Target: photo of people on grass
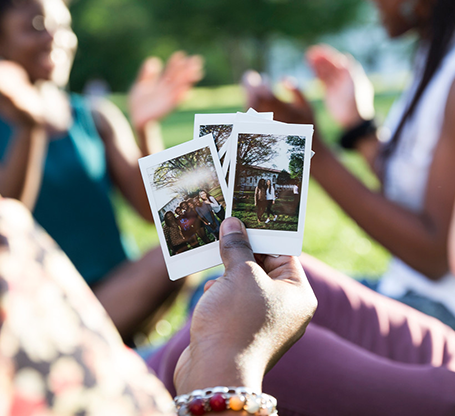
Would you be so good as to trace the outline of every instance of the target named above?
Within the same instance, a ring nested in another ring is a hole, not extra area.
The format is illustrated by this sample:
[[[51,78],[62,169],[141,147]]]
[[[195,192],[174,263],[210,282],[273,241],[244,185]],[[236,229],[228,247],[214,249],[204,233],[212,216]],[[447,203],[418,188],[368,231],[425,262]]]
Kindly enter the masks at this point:
[[[237,158],[233,199],[232,215],[243,221],[247,228],[288,231],[297,231],[298,227],[300,200],[304,165],[305,145],[305,137],[299,136],[262,134],[238,134]]]
[[[225,217],[225,203],[210,149],[206,147],[164,162],[154,168],[152,186],[159,208],[158,212],[170,257],[192,249],[206,245],[219,239],[219,228],[222,221]]]

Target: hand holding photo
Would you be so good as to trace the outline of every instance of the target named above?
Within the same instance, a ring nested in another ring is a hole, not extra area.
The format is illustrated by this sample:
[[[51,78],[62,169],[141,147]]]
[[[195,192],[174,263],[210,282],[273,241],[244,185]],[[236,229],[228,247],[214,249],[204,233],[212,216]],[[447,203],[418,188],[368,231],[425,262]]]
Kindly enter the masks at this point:
[[[156,154],[139,159],[139,164],[170,278],[174,280],[192,273],[221,264],[219,252],[219,226],[225,215],[227,190],[212,136],[208,135],[199,140],[191,141]]]

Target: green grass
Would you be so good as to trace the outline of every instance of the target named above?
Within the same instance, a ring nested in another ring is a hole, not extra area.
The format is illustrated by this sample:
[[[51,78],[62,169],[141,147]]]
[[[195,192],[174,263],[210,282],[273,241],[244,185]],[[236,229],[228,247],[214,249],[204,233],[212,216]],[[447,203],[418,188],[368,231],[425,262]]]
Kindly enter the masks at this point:
[[[272,211],[278,216],[274,222],[272,217],[268,216],[265,211],[262,216],[260,224],[258,221],[257,210],[254,204],[254,191],[244,191],[238,194],[239,199],[235,200],[237,193],[234,193],[234,201],[232,215],[242,220],[247,227],[248,228],[287,231],[297,231],[298,225],[298,215],[289,215],[290,213],[294,214],[296,209],[293,196],[283,195],[278,198],[272,206]],[[269,219],[268,223],[264,222]]]
[[[390,256],[388,252],[363,232],[326,194],[315,182],[311,180],[308,193],[303,250],[332,266],[354,277],[365,276],[379,276],[384,272]],[[239,86],[226,86],[215,88],[196,88],[181,108],[162,122],[162,133],[167,148],[192,139],[194,113],[218,113],[244,111],[243,104],[244,98]],[[160,244],[154,226],[146,223],[139,218],[117,194],[116,205],[120,227],[128,233],[132,234],[141,251]],[[335,143],[340,132],[336,125],[324,109],[322,101],[313,97],[313,102],[321,132],[328,143]],[[340,154],[342,161],[371,188],[378,188],[378,183],[363,162],[358,156],[345,152]],[[376,99],[377,118],[383,120],[398,92],[380,94]],[[172,314],[168,319],[173,329],[181,323],[183,306],[179,304],[177,308],[179,312]],[[125,96],[116,95],[111,98],[120,108],[125,109]],[[255,216],[253,211],[250,215]]]

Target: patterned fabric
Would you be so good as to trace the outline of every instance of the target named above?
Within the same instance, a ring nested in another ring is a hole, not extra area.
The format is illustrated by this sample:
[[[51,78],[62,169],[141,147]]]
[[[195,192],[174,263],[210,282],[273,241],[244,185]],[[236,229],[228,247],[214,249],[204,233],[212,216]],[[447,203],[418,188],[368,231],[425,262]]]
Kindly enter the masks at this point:
[[[52,239],[35,223],[26,209],[16,201],[0,199],[0,415],[34,415],[38,416],[65,415],[171,415],[174,411],[171,398],[157,378],[148,372],[143,362],[135,353],[124,346],[119,335],[104,310],[69,260],[58,248]]]

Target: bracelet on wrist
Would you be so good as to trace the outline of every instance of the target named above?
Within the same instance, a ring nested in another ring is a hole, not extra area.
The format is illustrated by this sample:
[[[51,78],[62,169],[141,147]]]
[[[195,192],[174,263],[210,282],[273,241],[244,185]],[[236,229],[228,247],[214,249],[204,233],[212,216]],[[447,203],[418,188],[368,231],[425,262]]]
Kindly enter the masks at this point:
[[[340,146],[345,149],[353,149],[357,145],[359,141],[368,136],[375,133],[377,130],[377,126],[374,119],[370,119],[368,120],[364,120],[355,126],[345,131],[341,136],[339,140]]]
[[[220,386],[212,388],[208,388],[201,390],[195,390],[189,394],[185,394],[175,397],[174,400],[177,410],[178,416],[201,416],[206,413],[215,412],[220,412],[228,410],[237,411],[245,411],[251,415],[260,416],[277,416],[277,402],[274,397],[264,393],[257,393],[246,387],[227,387]]]

